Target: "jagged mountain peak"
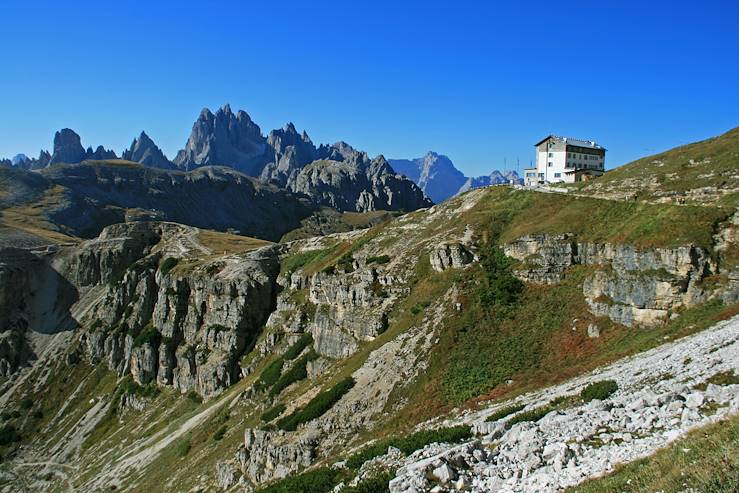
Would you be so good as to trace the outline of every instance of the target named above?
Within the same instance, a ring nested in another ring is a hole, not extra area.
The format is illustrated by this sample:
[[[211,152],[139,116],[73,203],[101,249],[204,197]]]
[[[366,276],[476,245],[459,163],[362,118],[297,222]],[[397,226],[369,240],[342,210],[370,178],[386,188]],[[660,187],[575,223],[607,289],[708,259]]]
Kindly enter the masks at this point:
[[[172,163],[169,161],[161,150],[147,134],[142,130],[138,137],[134,139],[130,147],[122,153],[122,158],[131,161],[140,163],[149,166],[168,169],[173,167]]]

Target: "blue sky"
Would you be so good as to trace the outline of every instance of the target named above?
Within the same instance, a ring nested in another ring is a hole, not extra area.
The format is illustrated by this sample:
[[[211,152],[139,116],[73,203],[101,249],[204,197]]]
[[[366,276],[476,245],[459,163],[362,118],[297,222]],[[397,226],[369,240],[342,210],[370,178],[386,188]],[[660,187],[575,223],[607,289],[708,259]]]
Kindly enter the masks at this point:
[[[2,42],[0,46],[0,157],[22,152],[36,156],[40,148],[50,149],[54,130],[67,126],[79,132],[84,146],[101,144],[120,153],[142,129],[171,157],[183,146],[200,109],[230,103],[233,109],[245,109],[266,133],[290,120],[300,129],[306,129],[316,143],[344,140],[361,149],[388,157],[416,157],[431,149],[449,155],[466,174],[484,174],[520,159],[522,167],[533,157],[533,144],[549,132],[596,140],[608,147],[607,163],[612,166],[677,145],[718,134],[739,124],[739,2],[734,0],[691,2],[672,1],[486,2],[383,2],[224,2],[49,2],[1,0]]]

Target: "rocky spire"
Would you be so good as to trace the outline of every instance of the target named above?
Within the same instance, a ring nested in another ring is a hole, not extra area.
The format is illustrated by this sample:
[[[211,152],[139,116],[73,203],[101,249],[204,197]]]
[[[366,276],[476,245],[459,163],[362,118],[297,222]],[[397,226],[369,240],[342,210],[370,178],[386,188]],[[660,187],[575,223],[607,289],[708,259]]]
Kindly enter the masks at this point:
[[[162,151],[143,130],[138,137],[134,139],[130,147],[122,155],[123,159],[143,164],[147,166],[169,169],[173,167],[172,163],[168,160]]]
[[[214,114],[208,108],[204,108],[194,124],[185,148],[178,153],[174,160],[174,164],[178,167],[187,170],[206,165],[220,165],[229,166],[251,175],[256,175],[264,165],[268,157],[266,152],[267,148],[266,139],[262,136],[260,127],[253,122],[247,113],[240,110],[234,115],[228,103]]]
[[[80,136],[68,127],[56,132],[54,138],[53,153],[48,164],[63,163],[78,163],[85,159],[87,155],[85,150],[81,144]]]

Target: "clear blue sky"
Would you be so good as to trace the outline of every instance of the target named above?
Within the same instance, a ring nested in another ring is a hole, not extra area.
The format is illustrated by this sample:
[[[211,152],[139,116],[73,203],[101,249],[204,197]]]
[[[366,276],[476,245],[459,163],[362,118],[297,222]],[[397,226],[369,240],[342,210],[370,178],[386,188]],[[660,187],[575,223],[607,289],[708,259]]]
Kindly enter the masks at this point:
[[[382,2],[201,1],[197,2],[49,2],[2,0],[0,11],[2,26],[0,93],[0,157],[22,152],[32,155],[51,147],[53,131],[66,126],[78,131],[85,146],[101,144],[120,153],[143,128],[171,158],[183,146],[201,107],[216,108],[229,101],[233,109],[245,109],[266,132],[291,120],[318,143],[344,140],[361,149],[388,157],[416,157],[430,149],[447,154],[467,174],[482,174],[520,158],[522,166],[533,157],[533,144],[549,132],[597,140],[608,148],[607,163],[614,165],[684,143],[718,134],[739,124],[739,3],[735,0],[691,2],[672,1],[488,2]]]

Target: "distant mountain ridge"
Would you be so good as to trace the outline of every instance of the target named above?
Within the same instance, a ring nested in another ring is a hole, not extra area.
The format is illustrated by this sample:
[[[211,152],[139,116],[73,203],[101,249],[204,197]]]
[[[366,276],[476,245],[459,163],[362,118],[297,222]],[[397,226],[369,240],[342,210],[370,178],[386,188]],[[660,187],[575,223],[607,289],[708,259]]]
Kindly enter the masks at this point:
[[[436,204],[465,191],[475,188],[497,184],[503,184],[513,182],[520,183],[521,179],[515,171],[502,171],[495,170],[488,176],[468,177],[455,167],[451,159],[444,155],[429,150],[424,156],[413,159],[390,159],[389,162],[395,171],[404,175],[413,180]]]
[[[173,161],[169,160],[149,136],[143,131],[121,155],[122,159],[156,168],[189,171],[206,166],[225,166],[312,200],[316,205],[332,207],[340,211],[365,212],[379,210],[416,210],[433,204],[413,181],[398,175],[381,155],[372,159],[364,152],[359,151],[344,142],[316,147],[305,131],[299,133],[291,122],[283,128],[271,131],[266,138],[260,128],[243,109],[234,113],[227,104],[214,112],[204,107],[193,126],[184,149],[179,151]],[[104,161],[118,159],[116,153],[101,146],[84,148],[79,135],[68,127],[55,133],[52,153],[42,151],[38,159],[19,158],[14,161],[2,160],[0,164],[30,170],[39,169],[58,164],[76,164],[89,160]]]

